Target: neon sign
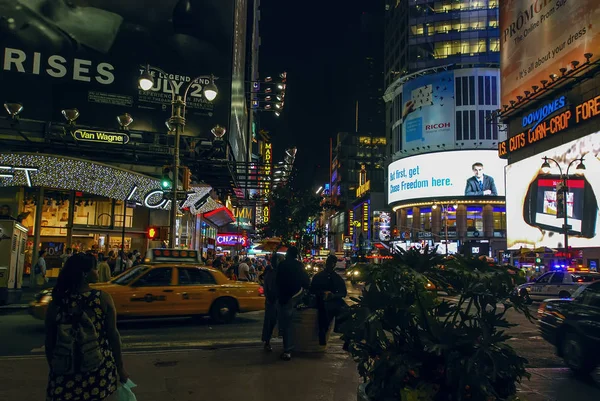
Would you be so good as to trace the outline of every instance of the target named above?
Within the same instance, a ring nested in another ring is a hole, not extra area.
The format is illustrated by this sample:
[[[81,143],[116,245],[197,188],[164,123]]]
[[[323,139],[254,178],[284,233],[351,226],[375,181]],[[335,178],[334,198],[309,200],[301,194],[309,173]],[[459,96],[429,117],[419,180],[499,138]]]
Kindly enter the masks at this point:
[[[522,127],[525,128],[532,124],[534,124],[531,130],[534,130],[542,121],[555,112],[565,107],[566,103],[566,96],[561,96],[561,97],[550,102],[541,107],[537,110],[523,117],[522,122]]]
[[[246,248],[247,244],[247,237],[240,234],[217,234],[216,241],[218,245],[223,246],[235,246],[240,245]]]
[[[264,164],[265,162],[264,171],[265,175],[267,179],[264,182],[264,195],[266,199],[269,196],[271,191],[271,184],[270,180],[272,167],[272,143],[264,143]],[[265,205],[262,210],[262,221],[264,225],[270,222],[270,213],[269,206]]]
[[[600,95],[583,102],[555,116],[549,118],[544,121],[539,122],[533,127],[523,132],[517,134],[498,144],[498,156],[504,159],[508,158],[508,154],[528,147],[538,142],[600,115]],[[533,122],[535,115],[540,116],[544,114],[541,109],[523,118],[522,125],[530,120],[529,116],[534,115],[531,119]],[[560,98],[555,101],[560,105]]]

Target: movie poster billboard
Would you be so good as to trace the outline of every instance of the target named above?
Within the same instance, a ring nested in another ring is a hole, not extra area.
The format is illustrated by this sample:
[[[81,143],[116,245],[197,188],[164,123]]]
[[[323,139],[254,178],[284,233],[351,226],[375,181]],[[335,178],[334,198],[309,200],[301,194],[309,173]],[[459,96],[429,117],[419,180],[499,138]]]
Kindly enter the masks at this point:
[[[211,0],[199,2],[172,0],[142,0],[136,1],[106,0],[0,0],[0,15],[3,21],[0,40],[1,61],[0,80],[4,101],[23,103],[21,118],[45,121],[65,122],[61,109],[77,108],[80,113],[77,125],[118,129],[116,116],[129,112],[134,120],[129,129],[167,133],[165,122],[171,115],[172,90],[169,80],[173,81],[178,95],[183,95],[183,88],[197,76],[215,74],[219,96],[211,103],[203,96],[203,87],[210,81],[202,79],[191,86],[187,99],[186,135],[211,137],[210,129],[217,124],[228,127],[231,98],[231,90],[234,8],[234,0]],[[146,93],[138,87],[138,78],[147,64],[160,68],[164,73],[153,71],[155,85]]]
[[[502,104],[510,105],[510,100],[516,101],[518,95],[523,96],[525,90],[532,91],[532,85],[542,87],[542,80],[550,81],[549,74],[560,74],[560,68],[572,69],[571,61],[585,62],[585,53],[592,54],[592,60],[597,60],[600,55],[600,1],[596,0],[507,0],[500,2],[500,27],[502,94]]]

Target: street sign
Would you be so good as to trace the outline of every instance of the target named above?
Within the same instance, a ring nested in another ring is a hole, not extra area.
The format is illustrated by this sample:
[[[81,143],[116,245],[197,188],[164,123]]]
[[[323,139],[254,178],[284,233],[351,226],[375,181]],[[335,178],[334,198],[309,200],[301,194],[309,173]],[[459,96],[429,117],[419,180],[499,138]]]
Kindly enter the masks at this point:
[[[72,132],[73,138],[79,141],[84,141],[105,143],[112,144],[127,144],[129,141],[129,136],[124,133],[106,132],[90,130],[79,129]]]

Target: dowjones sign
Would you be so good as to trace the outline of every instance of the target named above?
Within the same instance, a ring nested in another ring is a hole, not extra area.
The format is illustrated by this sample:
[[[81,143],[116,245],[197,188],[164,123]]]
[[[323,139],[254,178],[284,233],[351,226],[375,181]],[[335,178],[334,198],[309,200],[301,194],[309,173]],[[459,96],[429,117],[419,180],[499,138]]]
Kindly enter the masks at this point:
[[[432,153],[414,156],[398,160],[390,164],[388,168],[388,204],[399,202],[424,198],[461,197],[468,196],[505,196],[504,179],[504,168],[506,161],[499,159],[495,151],[491,150],[469,150],[467,151],[451,151]],[[485,186],[481,191],[477,190],[479,182],[472,166],[477,163],[483,165],[483,182]]]
[[[560,111],[566,102],[560,98],[551,103],[554,105],[545,109],[547,105],[523,118],[522,123],[526,131],[521,132],[498,144],[498,156],[501,158],[507,158],[510,153],[520,150],[579,124],[596,117],[600,116],[600,95],[576,105],[568,108],[559,114],[552,116],[552,113],[546,114],[552,108],[555,112]],[[529,120],[536,120],[535,126],[527,128]],[[549,118],[538,122],[537,119],[545,116]],[[560,109],[555,108],[560,105]]]

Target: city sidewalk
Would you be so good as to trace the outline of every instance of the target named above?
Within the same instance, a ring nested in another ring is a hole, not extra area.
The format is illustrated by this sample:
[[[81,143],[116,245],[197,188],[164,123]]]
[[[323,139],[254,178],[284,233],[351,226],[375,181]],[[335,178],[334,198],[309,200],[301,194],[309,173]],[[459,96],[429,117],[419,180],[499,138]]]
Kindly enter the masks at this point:
[[[233,349],[168,351],[137,353],[125,353],[126,368],[137,385],[135,392],[140,401],[197,401],[202,400],[221,401],[303,401],[307,400],[352,401],[357,400],[356,391],[360,380],[356,371],[356,366],[347,353],[343,352],[338,344],[334,344],[326,354],[296,355],[290,363],[279,360],[277,351],[265,354],[259,346]],[[565,369],[531,369],[531,381],[524,381],[519,395],[526,401],[564,401],[576,399],[580,401],[597,401],[600,397],[598,381],[583,382],[576,379]],[[0,382],[6,384],[0,387],[0,400],[43,400],[46,383],[47,367],[42,356],[30,357],[12,357],[0,358]]]
[[[139,401],[198,401],[202,400],[221,401],[294,401],[317,400],[340,401],[356,400],[356,393],[359,380],[355,365],[346,353],[336,346],[327,353],[318,355],[297,355],[289,362],[280,361],[278,352],[266,353],[260,348],[223,349],[212,351],[180,351],[128,354],[123,357],[132,380],[139,386],[134,390]],[[27,358],[0,358],[0,390],[0,400],[12,401],[23,400],[43,400],[47,377],[47,366],[43,357]]]

